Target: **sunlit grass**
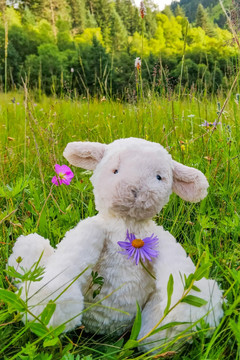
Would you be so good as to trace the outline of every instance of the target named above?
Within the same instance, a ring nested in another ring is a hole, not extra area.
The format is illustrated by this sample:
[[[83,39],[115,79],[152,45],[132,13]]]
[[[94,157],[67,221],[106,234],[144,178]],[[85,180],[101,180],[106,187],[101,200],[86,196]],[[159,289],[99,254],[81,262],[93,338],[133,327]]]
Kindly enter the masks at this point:
[[[189,166],[194,166],[205,173],[210,183],[209,196],[199,204],[190,204],[173,195],[168,204],[154,219],[168,230],[180,241],[195,263],[204,250],[213,262],[210,275],[220,283],[228,301],[226,314],[221,324],[210,338],[200,331],[195,337],[192,344],[187,343],[172,356],[176,359],[239,359],[239,334],[233,324],[237,323],[240,299],[239,286],[240,248],[239,243],[240,221],[240,189],[239,130],[240,116],[239,105],[236,96],[232,96],[216,128],[201,126],[204,122],[213,123],[218,116],[219,106],[223,105],[225,99],[221,97],[208,99],[187,95],[180,99],[176,97],[167,98],[149,97],[137,103],[128,104],[120,102],[89,100],[83,98],[70,100],[44,97],[37,101],[30,94],[27,103],[22,93],[11,93],[7,95],[0,94],[0,244],[1,267],[0,286],[6,288],[12,287],[4,272],[7,259],[11,252],[12,246],[19,235],[37,232],[50,240],[54,247],[68,230],[74,226],[79,220],[95,214],[94,201],[88,172],[74,167],[75,178],[69,187],[53,187],[52,195],[46,202],[51,186],[51,179],[54,174],[54,165],[67,163],[61,154],[69,141],[96,141],[108,143],[118,138],[131,137],[138,137],[161,143],[171,154],[173,158]],[[54,359],[61,359],[58,346],[43,349],[41,342],[37,342],[36,336],[23,326],[16,314],[7,312],[4,304],[0,302],[0,358],[13,359],[24,359],[48,359],[39,355],[43,351]],[[68,347],[73,356],[79,354],[101,359],[116,359],[116,355],[111,354],[120,351],[122,343],[115,344],[118,338],[86,335],[81,328],[69,334],[65,335],[61,339],[63,348]],[[134,356],[138,358],[152,358],[152,355],[143,355],[136,352]],[[24,354],[17,355],[28,344]]]

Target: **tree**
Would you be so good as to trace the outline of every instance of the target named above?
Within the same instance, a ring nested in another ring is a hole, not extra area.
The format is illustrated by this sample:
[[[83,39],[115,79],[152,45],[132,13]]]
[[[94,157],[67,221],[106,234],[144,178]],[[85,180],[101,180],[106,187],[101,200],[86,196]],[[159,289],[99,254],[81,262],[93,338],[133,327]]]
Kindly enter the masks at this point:
[[[196,18],[196,25],[197,27],[201,27],[206,33],[209,36],[214,36],[215,33],[214,32],[213,26],[211,25],[206,11],[202,5],[203,4],[199,4],[197,9]]]
[[[140,31],[140,17],[138,8],[135,7],[132,1],[133,0],[116,0],[116,6],[115,4],[116,11],[121,18],[122,21],[129,35],[133,35],[135,31]]]
[[[25,9],[29,9],[31,12],[33,14],[38,17],[42,17],[43,15],[44,10],[46,6],[47,5],[46,0],[34,0],[36,1],[28,0],[23,0],[19,2],[18,1],[20,10],[22,13]]]
[[[146,14],[143,20],[144,20],[145,24],[146,35],[150,38],[154,36],[157,26],[156,16],[157,10],[155,3],[151,0],[145,0],[144,2],[146,9]]]
[[[115,10],[112,12],[111,19],[111,26],[110,30],[111,42],[111,46],[112,50],[117,51],[121,50],[123,48],[127,41],[127,32],[120,17],[116,11]]]
[[[196,16],[196,26],[199,27],[203,28],[204,29],[206,28],[208,23],[208,19],[207,14],[203,6],[201,5],[203,4],[199,4],[197,9]]]
[[[175,16],[177,17],[178,16],[185,17],[185,13],[182,7],[178,4],[174,12]]]
[[[72,28],[76,33],[81,33],[84,31],[86,24],[86,15],[85,0],[68,0],[71,10]]]
[[[86,5],[87,11],[88,9],[92,15],[93,13],[97,23],[97,25],[102,29],[103,33],[105,29],[109,26],[109,21],[112,11],[113,6],[112,5],[110,1],[111,0],[86,0]]]
[[[166,5],[168,6],[165,6],[164,10],[161,12],[164,14],[169,18],[173,17],[174,15],[172,11],[170,6]]]

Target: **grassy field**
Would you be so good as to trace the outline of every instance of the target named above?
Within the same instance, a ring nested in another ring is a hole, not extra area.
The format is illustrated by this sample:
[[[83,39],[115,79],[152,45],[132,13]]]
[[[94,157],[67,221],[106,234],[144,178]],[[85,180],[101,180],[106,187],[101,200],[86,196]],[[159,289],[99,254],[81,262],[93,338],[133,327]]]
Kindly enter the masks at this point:
[[[196,263],[204,251],[213,264],[209,276],[217,280],[221,285],[226,301],[224,318],[209,338],[203,330],[197,331],[190,343],[185,341],[176,353],[174,346],[159,349],[159,358],[170,356],[174,359],[210,359],[240,359],[240,318],[239,314],[240,302],[240,247],[239,243],[240,223],[240,160],[239,156],[240,138],[240,111],[239,96],[232,95],[216,127],[207,124],[215,121],[226,98],[202,98],[188,95],[181,99],[177,97],[166,98],[148,97],[138,103],[125,104],[108,100],[60,99],[43,97],[37,101],[29,94],[27,100],[22,93],[0,94],[0,287],[13,290],[10,277],[4,270],[13,245],[19,235],[37,232],[50,240],[54,247],[68,230],[74,226],[79,220],[95,214],[94,201],[88,172],[72,167],[75,176],[70,186],[53,187],[50,195],[51,179],[54,175],[54,164],[67,164],[61,153],[69,141],[85,140],[109,143],[115,139],[134,136],[161,143],[171,154],[173,158],[187,165],[196,167],[205,173],[210,184],[208,197],[199,204],[190,204],[173,195],[168,204],[154,219],[175,236]],[[109,337],[87,336],[81,327],[60,337],[57,343],[44,343],[44,339],[32,333],[27,325],[23,325],[14,307],[7,302],[0,300],[0,359],[35,359],[39,360],[62,359],[68,360],[81,359],[153,359],[156,354],[143,354],[137,350],[132,354],[122,353],[123,341],[113,336]]]

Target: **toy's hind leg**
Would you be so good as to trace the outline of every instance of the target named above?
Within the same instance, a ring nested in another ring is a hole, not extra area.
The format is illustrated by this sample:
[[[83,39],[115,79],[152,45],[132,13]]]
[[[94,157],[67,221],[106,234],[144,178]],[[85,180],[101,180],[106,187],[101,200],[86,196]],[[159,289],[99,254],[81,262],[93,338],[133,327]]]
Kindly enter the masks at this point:
[[[35,263],[41,258],[39,265],[42,266],[46,264],[50,256],[54,253],[54,249],[51,246],[48,240],[39,235],[35,233],[25,236],[21,235],[17,240],[13,248],[13,252],[9,258],[8,265],[14,267],[18,272],[23,273],[21,267],[25,269],[30,269],[34,263]],[[19,264],[20,257],[21,260]]]
[[[212,330],[218,325],[223,314],[222,305],[222,292],[215,281],[213,280],[203,278],[200,280],[195,282],[196,286],[202,291],[198,292],[191,290],[190,295],[197,296],[207,301],[206,305],[198,307],[185,303],[179,303],[166,317],[159,326],[160,327],[170,323],[186,323],[184,324],[174,326],[159,332],[145,339],[143,349],[148,350],[166,343],[175,337],[179,335],[179,333],[189,328],[189,331],[196,329],[196,322],[200,327],[199,321],[202,317]],[[142,312],[142,327],[139,336],[140,339],[150,332],[162,317],[167,304],[167,298],[166,289],[157,289],[150,297]],[[182,291],[176,291],[173,295],[171,306],[172,306],[182,297]],[[210,334],[209,330],[206,335]],[[191,325],[193,326],[191,330]]]

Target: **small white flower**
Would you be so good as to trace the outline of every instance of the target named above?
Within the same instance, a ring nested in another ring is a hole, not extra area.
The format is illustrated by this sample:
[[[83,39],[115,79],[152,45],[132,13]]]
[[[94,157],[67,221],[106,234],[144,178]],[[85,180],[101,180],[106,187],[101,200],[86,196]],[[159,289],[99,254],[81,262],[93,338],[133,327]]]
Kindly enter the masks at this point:
[[[139,70],[141,67],[141,61],[140,57],[137,57],[135,60],[135,68],[137,68]]]
[[[75,72],[74,71],[74,68],[71,68],[71,73]]]

